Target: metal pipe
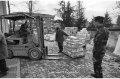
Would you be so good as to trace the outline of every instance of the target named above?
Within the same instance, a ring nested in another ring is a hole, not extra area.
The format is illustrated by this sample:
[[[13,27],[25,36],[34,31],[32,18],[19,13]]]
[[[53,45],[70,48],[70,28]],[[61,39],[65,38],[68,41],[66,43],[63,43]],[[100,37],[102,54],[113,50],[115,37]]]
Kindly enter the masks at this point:
[[[1,23],[1,31],[3,34],[2,22],[2,17],[0,17]]]
[[[13,31],[14,33],[15,25],[15,21],[13,21]]]

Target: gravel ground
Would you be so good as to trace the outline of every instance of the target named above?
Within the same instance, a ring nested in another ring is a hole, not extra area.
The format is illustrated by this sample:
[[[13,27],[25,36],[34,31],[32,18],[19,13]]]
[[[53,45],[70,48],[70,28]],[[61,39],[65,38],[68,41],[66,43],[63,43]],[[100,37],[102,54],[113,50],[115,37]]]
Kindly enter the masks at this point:
[[[88,50],[84,58],[72,59],[71,58],[56,60],[41,60],[35,61],[27,59],[22,59],[20,60],[21,64],[21,77],[24,78],[91,78],[93,77],[89,74],[93,73],[93,68],[92,59],[91,59],[92,57],[91,50],[90,50],[92,46],[90,45],[88,45]],[[104,58],[103,63],[102,65],[103,69],[104,78],[120,78],[120,63],[114,61],[115,58],[117,58],[110,55],[111,54],[106,54]],[[55,43],[51,42],[45,42],[46,45],[49,46],[49,53],[57,53],[58,51],[58,49]]]

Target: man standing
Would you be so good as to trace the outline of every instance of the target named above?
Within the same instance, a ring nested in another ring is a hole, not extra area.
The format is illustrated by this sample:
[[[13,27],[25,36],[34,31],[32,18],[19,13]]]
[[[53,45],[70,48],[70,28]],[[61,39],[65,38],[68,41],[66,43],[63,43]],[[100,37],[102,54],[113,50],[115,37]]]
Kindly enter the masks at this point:
[[[59,54],[61,52],[62,54],[63,50],[63,46],[64,38],[64,34],[66,36],[70,36],[67,34],[58,27],[56,29],[56,33],[55,40],[58,44],[59,50]]]
[[[8,54],[7,46],[4,34],[0,32],[0,77],[2,77],[6,75],[8,70],[8,66],[7,68],[6,63],[5,59],[7,58]]]
[[[94,18],[94,24],[97,30],[97,31],[94,38],[93,42],[94,42],[93,54],[93,58],[94,72],[96,74],[90,74],[94,77],[99,78],[103,78],[102,67],[101,68],[102,60],[105,54],[106,46],[109,35],[109,30],[108,32],[107,28],[104,27],[104,17],[100,16],[98,16]]]

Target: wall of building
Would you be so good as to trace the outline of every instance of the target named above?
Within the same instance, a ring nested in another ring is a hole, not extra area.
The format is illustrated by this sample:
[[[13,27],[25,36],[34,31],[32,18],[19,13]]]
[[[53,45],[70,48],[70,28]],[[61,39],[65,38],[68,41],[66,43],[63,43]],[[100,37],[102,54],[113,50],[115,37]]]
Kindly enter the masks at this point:
[[[2,20],[2,23],[0,19],[0,31],[4,33],[7,32],[8,32],[9,28],[8,27],[8,21],[6,20]],[[6,1],[0,1],[0,15],[8,14],[7,13]]]

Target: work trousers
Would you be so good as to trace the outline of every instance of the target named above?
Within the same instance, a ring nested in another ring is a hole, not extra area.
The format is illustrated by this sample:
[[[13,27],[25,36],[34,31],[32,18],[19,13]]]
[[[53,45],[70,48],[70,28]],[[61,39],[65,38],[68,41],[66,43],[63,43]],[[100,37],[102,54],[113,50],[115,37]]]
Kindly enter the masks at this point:
[[[7,70],[6,62],[5,59],[1,59],[3,60],[0,60],[0,72],[6,72]]]
[[[63,50],[63,43],[62,42],[58,42],[59,52],[62,52]]]
[[[100,54],[101,53],[102,53],[100,50],[99,52],[94,52],[99,54],[92,54],[94,55],[93,56],[95,60],[93,63],[94,67],[94,72],[97,76],[99,78],[103,78],[102,68],[101,64],[102,66],[102,60],[104,56],[104,54]]]

